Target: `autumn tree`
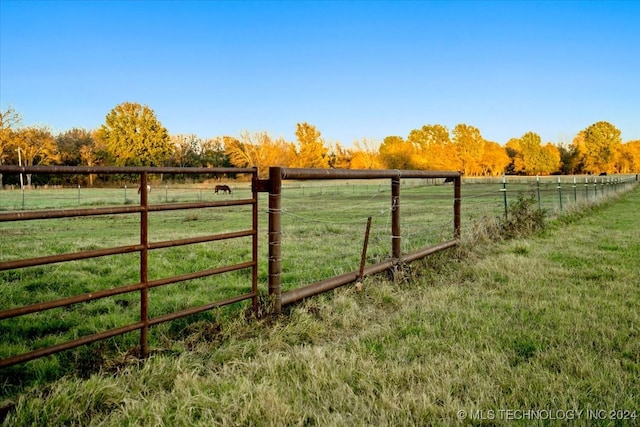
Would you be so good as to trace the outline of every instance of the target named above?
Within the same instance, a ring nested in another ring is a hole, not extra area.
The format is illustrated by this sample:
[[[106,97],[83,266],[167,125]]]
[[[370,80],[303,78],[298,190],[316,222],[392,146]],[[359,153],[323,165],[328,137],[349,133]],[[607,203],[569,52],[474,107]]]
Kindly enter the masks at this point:
[[[640,172],[640,140],[636,140],[634,141],[630,141],[620,146],[616,158],[616,165],[618,173],[636,173]]]
[[[226,142],[225,152],[229,157],[230,162],[236,167],[256,167],[260,176],[264,177],[268,176],[268,168],[271,166],[281,166],[285,167],[290,165],[290,159],[293,149],[292,145],[281,138],[274,140],[265,132],[260,132],[252,134],[248,132],[242,132],[240,139],[231,139]]]
[[[57,148],[56,141],[48,128],[31,126],[21,129],[15,133],[14,144],[20,152],[21,161],[23,165],[28,166],[46,165],[58,163],[60,158]],[[27,174],[27,185],[31,186],[31,174]]]
[[[21,124],[22,120],[20,115],[12,106],[8,106],[6,110],[0,112],[0,165],[3,165],[9,159],[13,157],[13,144],[12,142],[14,133]],[[0,172],[0,190],[3,186],[3,177]]]
[[[560,170],[561,154],[557,147],[549,143],[542,146],[540,136],[533,132],[528,132],[520,138],[513,138],[507,143],[506,147],[512,162],[510,166],[510,172],[517,173],[528,175],[547,175]]]
[[[451,141],[448,129],[444,126],[436,124],[437,125],[425,125],[421,128],[412,130],[407,138],[407,142],[411,143],[413,147],[413,157],[412,164],[417,168],[422,169],[445,170],[456,170],[460,168],[460,163],[459,158],[454,146]]]
[[[328,148],[324,146],[324,142],[321,136],[321,132],[316,129],[316,127],[305,122],[296,124],[296,131],[295,133],[298,145],[294,162],[293,166],[307,168],[329,168],[329,163]]]
[[[453,141],[455,145],[458,156],[460,160],[462,171],[465,175],[478,175],[482,173],[481,163],[484,152],[485,142],[477,128],[464,124],[458,124],[453,130]]]
[[[106,122],[98,130],[97,135],[117,166],[161,166],[170,156],[173,150],[168,132],[156,117],[154,111],[147,106],[136,103],[125,102],[112,109],[106,117]]]
[[[587,172],[598,174],[602,172],[614,172],[615,166],[615,155],[621,143],[621,132],[613,125],[605,121],[601,121],[591,125],[584,130],[584,140],[583,144],[584,150],[584,165]]]
[[[546,143],[542,148],[542,167],[541,174],[550,174],[555,173],[561,170],[561,153],[557,146],[556,146],[551,143]]]
[[[354,147],[351,151],[351,156],[350,169],[381,169],[383,166],[379,153],[378,147],[373,143],[365,138],[361,141],[355,141]]]
[[[178,135],[171,135],[170,140],[173,147],[172,153],[170,161],[173,166],[182,167],[193,167],[198,166],[199,159],[199,155],[202,145],[202,140],[194,134],[183,135],[182,133]]]
[[[384,138],[379,150],[381,161],[387,169],[415,169],[415,166],[413,162],[415,153],[414,147],[411,143],[406,141],[401,136],[388,136]]]
[[[330,148],[329,159],[329,167],[333,168],[342,169],[347,169],[351,168],[351,163],[353,155],[353,150],[343,147],[341,144],[337,143]]]
[[[505,172],[506,169],[510,162],[510,159],[504,147],[503,147],[497,143],[489,141],[485,141],[485,145],[481,161],[482,175],[499,175]]]

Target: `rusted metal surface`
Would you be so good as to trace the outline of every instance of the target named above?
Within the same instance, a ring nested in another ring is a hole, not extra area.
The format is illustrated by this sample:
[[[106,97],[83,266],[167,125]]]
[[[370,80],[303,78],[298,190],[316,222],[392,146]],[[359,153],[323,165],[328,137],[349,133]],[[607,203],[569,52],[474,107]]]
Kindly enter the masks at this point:
[[[187,316],[221,306],[251,299],[255,311],[258,301],[258,193],[268,191],[269,195],[269,283],[268,288],[275,312],[280,312],[283,306],[354,281],[365,276],[385,271],[403,262],[408,262],[456,245],[460,234],[460,176],[459,172],[380,170],[343,170],[270,168],[269,180],[259,180],[256,168],[184,168],[114,167],[0,166],[0,173],[89,174],[128,174],[140,176],[140,188],[146,188],[149,174],[252,174],[252,199],[246,199],[188,203],[173,203],[150,205],[146,191],[140,191],[140,204],[135,206],[119,206],[88,209],[60,209],[48,211],[25,211],[0,213],[0,221],[21,221],[103,215],[140,214],[140,242],[134,245],[0,262],[0,271],[34,266],[135,252],[140,254],[140,282],[85,294],[0,311],[0,320],[4,319],[132,292],[140,292],[140,320],[135,323],[0,360],[0,368],[13,365],[133,331],[140,331],[141,356],[148,355],[148,331],[150,326]],[[391,259],[366,267],[363,261],[359,270],[334,277],[294,290],[283,293],[281,289],[282,257],[282,179],[314,180],[325,179],[373,179],[386,178],[391,180],[392,242]],[[454,178],[454,239],[407,255],[401,255],[400,202],[400,181],[404,178]],[[170,210],[226,207],[252,204],[252,229],[166,241],[150,242],[148,234],[149,213]],[[246,237],[252,237],[252,260],[250,261],[149,281],[149,251],[162,248]],[[251,268],[251,292],[153,318],[148,317],[149,290],[153,288],[238,270]]]
[[[359,271],[352,271],[341,275],[332,277],[309,285],[282,293],[281,300],[283,306],[291,304],[312,296],[317,295],[361,279]],[[458,243],[457,239],[424,248],[419,251],[403,256],[399,259],[390,259],[365,267],[362,277],[380,273],[390,269],[399,263],[411,262],[425,257],[439,251],[456,246]]]
[[[400,218],[400,179],[396,177],[391,179],[391,213],[392,231],[391,235],[392,243],[392,257],[398,259],[401,254],[401,241]]]
[[[372,217],[368,217],[363,246],[361,257],[360,267],[358,276],[358,280],[362,280],[364,277],[364,269],[366,262],[366,257],[369,239],[370,231],[371,227]]]
[[[142,285],[140,292],[140,320],[143,325],[140,331],[140,356],[145,359],[148,354],[148,331],[149,327],[148,314],[148,290],[149,286],[148,281],[148,253],[149,249],[148,244],[148,203],[147,178],[147,172],[141,173],[140,188],[140,201],[142,208],[140,222],[140,244],[142,248],[140,252],[140,281]]]
[[[259,215],[258,200],[259,196],[258,193],[260,189],[258,185],[258,178],[256,173],[252,177],[252,194],[253,198],[252,217],[252,260],[253,264],[252,271],[252,305],[254,313],[257,315],[258,309],[258,260],[259,254],[258,235],[257,231],[259,227]]]
[[[365,179],[388,178],[455,178],[460,176],[460,172],[446,171],[405,170],[368,170],[346,169],[316,169],[294,168],[279,168],[281,171],[281,179],[286,180],[294,179],[305,180],[334,179]]]
[[[141,245],[131,245],[127,246],[117,247],[62,254],[25,259],[15,260],[0,262],[0,271],[21,268],[57,263],[62,262],[75,261],[84,259],[137,252],[143,249]]]
[[[117,295],[135,292],[140,292],[140,320],[134,323],[0,360],[0,368],[17,364],[134,331],[140,331],[141,357],[148,355],[148,332],[150,326],[187,316],[221,306],[251,299],[256,309],[258,292],[258,199],[257,170],[253,168],[183,168],[115,167],[0,166],[0,173],[65,174],[131,174],[140,176],[140,188],[147,188],[148,174],[188,174],[193,175],[252,174],[252,198],[246,199],[188,203],[170,203],[150,205],[147,191],[140,191],[140,205],[77,209],[59,209],[47,211],[25,211],[0,213],[0,222],[40,220],[106,215],[140,214],[140,243],[133,245],[107,248],[0,262],[0,271],[71,261],[129,253],[139,252],[139,283],[132,284],[4,310],[0,310],[0,320],[39,312]],[[252,229],[158,242],[149,242],[149,213],[172,210],[228,207],[252,204]],[[246,237],[252,238],[252,260],[155,280],[149,280],[149,250]],[[248,268],[252,268],[250,292],[149,319],[149,289],[172,284]]]
[[[269,227],[268,246],[269,260],[268,264],[269,276],[269,282],[268,287],[269,295],[273,301],[273,310],[278,314],[281,310],[281,275],[282,267],[281,260],[282,254],[281,250],[282,240],[281,234],[282,222],[281,193],[282,187],[281,179],[282,175],[281,168],[273,167],[270,170],[269,203]]]
[[[404,262],[409,262],[450,247],[457,245],[460,234],[461,184],[460,172],[444,171],[397,170],[357,170],[270,168],[269,199],[269,294],[274,302],[273,310],[279,314],[283,305],[291,304],[307,297],[318,294],[355,281],[366,275],[382,272]],[[310,285],[283,293],[281,289],[282,265],[280,261],[282,256],[281,249],[281,212],[282,180],[288,179],[305,180],[340,179],[378,179],[387,178],[391,180],[391,259],[365,268],[362,263],[359,270],[323,280]],[[401,204],[400,186],[402,178],[452,178],[454,182],[454,210],[453,214],[454,232],[453,240],[421,249],[408,255],[401,255],[400,203]]]

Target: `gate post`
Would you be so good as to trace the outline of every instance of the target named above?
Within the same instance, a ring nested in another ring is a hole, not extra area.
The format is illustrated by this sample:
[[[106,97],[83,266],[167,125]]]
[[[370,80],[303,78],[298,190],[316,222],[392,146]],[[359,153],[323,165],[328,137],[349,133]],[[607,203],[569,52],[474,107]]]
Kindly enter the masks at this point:
[[[391,210],[392,212],[392,258],[399,259],[401,255],[401,240],[400,217],[400,209],[399,205],[400,201],[400,177],[392,178],[391,188],[392,202]]]
[[[269,167],[269,228],[268,232],[269,248],[268,252],[269,256],[268,268],[269,274],[268,292],[273,305],[273,309],[275,313],[280,313],[282,305],[281,288],[281,279],[282,267],[281,263],[282,255],[281,250],[282,246],[281,235],[281,229],[282,225],[281,220],[282,213],[281,204],[281,196],[282,172],[280,167]]]
[[[140,252],[140,281],[143,287],[140,291],[141,304],[140,307],[140,320],[143,324],[140,333],[140,354],[141,358],[146,358],[148,354],[148,331],[149,327],[148,312],[148,210],[147,173],[142,171],[140,179],[140,204],[142,208],[141,212],[140,233],[141,244],[142,248]]]

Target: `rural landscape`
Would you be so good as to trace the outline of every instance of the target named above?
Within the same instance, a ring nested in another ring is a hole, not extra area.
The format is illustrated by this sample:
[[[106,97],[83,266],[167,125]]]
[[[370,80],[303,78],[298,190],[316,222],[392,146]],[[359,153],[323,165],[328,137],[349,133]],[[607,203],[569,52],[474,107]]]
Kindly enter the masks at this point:
[[[640,1],[292,1],[250,0],[40,1],[0,0],[0,426],[443,426],[640,426],[640,195]]]
[[[261,315],[244,303],[222,307],[153,327],[148,358],[139,359],[137,334],[128,334],[3,369],[4,422],[9,425],[103,423],[108,425],[203,424],[423,424],[514,420],[503,408],[526,408],[531,398],[539,403],[528,411],[563,411],[587,421],[635,423],[638,360],[636,275],[638,186],[636,175],[564,177],[467,178],[463,183],[461,244],[420,261],[404,265],[398,274],[367,276],[359,287],[350,285],[287,307],[282,314],[271,314],[266,298],[261,301]],[[285,181],[283,195],[283,288],[287,290],[358,268],[366,217],[373,218],[367,264],[388,258],[392,206],[388,181]],[[0,261],[134,244],[140,233],[137,214],[2,223]],[[1,272],[4,309],[96,291],[138,280],[136,253]],[[137,321],[139,297],[128,294],[2,321],[3,357]],[[441,179],[401,180],[402,253],[452,238],[452,187]],[[0,213],[27,212],[138,204],[142,196],[133,182],[129,187],[4,189],[0,194]],[[150,239],[177,239],[209,232],[228,232],[250,228],[251,214],[245,206],[160,213],[149,215]],[[164,250],[149,255],[149,280],[246,260],[251,247],[247,238]],[[183,285],[152,289],[150,318],[250,290],[249,273],[240,270],[212,279],[191,280]],[[216,194],[214,184],[174,182],[153,186],[147,196],[149,203],[161,205],[251,198],[251,183],[235,175],[230,194]],[[259,283],[265,298],[266,262],[259,262]],[[267,259],[267,239],[260,239],[260,259]],[[260,215],[259,235],[266,235],[266,215]],[[266,209],[266,193],[257,203]],[[614,377],[619,387],[606,388]]]
[[[607,122],[597,122],[578,134],[570,146],[542,145],[534,132],[508,142],[505,147],[483,140],[476,128],[456,126],[451,139],[444,126],[425,126],[403,138],[389,137],[376,149],[364,144],[347,151],[326,146],[319,131],[307,123],[297,124],[297,143],[274,142],[265,134],[203,142],[194,136],[170,137],[147,106],[123,103],[107,115],[107,123],[94,133],[78,129],[53,137],[41,129],[14,127],[20,117],[12,108],[3,113],[3,157],[0,220],[1,244],[2,340],[0,353],[5,360],[34,353],[23,362],[2,368],[2,418],[6,425],[59,424],[292,424],[466,424],[501,423],[534,416],[545,426],[553,414],[606,424],[637,423],[638,376],[636,262],[638,234],[633,217],[638,200],[636,142],[621,143],[620,132]],[[291,292],[390,259],[390,242],[399,237],[402,255],[435,247],[458,236],[455,246],[410,263],[395,261],[387,273],[360,277],[357,282],[276,310],[271,306],[270,228],[271,195],[254,193],[258,182],[247,170],[269,183],[269,166],[295,166],[315,170],[434,170],[454,169],[462,182],[460,230],[454,229],[454,190],[451,178],[398,179],[398,190],[385,179],[288,180],[282,183],[282,292]],[[128,209],[138,205],[170,210],[150,212],[144,235],[151,242],[192,240],[199,243],[151,251],[143,274],[138,252],[21,268],[10,267],[18,261],[136,246],[142,235],[139,212],[46,219],[46,212]],[[38,357],[36,352],[139,323],[141,300],[137,293],[109,291],[125,284],[164,282],[165,278],[236,265],[244,268],[150,289],[143,316],[152,320],[195,309],[194,314],[158,324],[142,335],[130,332]],[[206,233],[244,236],[237,239],[205,242]],[[113,296],[69,304],[77,297],[105,293]],[[401,234],[393,237],[393,212],[399,209]],[[43,215],[41,220],[20,222],[21,212]],[[239,295],[254,301],[217,304]],[[250,270],[254,238],[255,284]],[[257,226],[252,233],[252,209],[257,209]],[[20,307],[29,307],[29,314],[14,317]],[[149,172],[142,183],[137,167]],[[582,230],[568,240],[571,228]]]
[[[19,112],[10,106],[0,113],[0,165],[132,166],[217,167],[255,167],[263,177],[270,166],[309,168],[458,170],[465,176],[535,175],[636,173],[640,168],[640,140],[624,141],[621,132],[615,125],[605,121],[595,122],[576,134],[572,141],[545,142],[533,131],[514,136],[507,141],[496,142],[485,140],[477,127],[460,123],[450,130],[440,124],[430,124],[414,129],[407,129],[407,136],[387,136],[381,141],[359,140],[347,147],[339,142],[326,141],[317,127],[306,122],[295,124],[296,141],[287,141],[281,137],[274,138],[266,132],[243,132],[238,136],[222,136],[204,139],[196,135],[170,134],[147,105],[125,102],[114,107],[106,116],[104,124],[93,130],[75,128],[55,135],[45,126],[24,126]],[[59,183],[85,186],[108,185],[108,182],[94,182],[92,175],[73,178],[77,181]],[[28,175],[23,185],[51,185],[59,182],[32,182]],[[14,176],[6,185],[19,185]]]

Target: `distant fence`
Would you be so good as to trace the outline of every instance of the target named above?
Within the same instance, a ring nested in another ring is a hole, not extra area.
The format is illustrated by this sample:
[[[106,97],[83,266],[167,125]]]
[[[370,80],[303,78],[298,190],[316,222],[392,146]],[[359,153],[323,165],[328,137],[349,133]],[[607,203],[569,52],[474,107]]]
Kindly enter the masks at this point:
[[[559,212],[568,208],[573,204],[594,200],[605,195],[624,190],[638,182],[638,175],[626,175],[600,176],[585,175],[565,176],[530,177],[514,176],[504,176],[499,179],[471,178],[465,180],[465,188],[469,189],[466,193],[464,200],[467,207],[480,204],[487,206],[492,204],[497,209],[501,210],[507,217],[510,203],[520,197],[528,197],[534,199],[539,210],[543,210]],[[473,187],[482,187],[483,191],[473,190]]]

